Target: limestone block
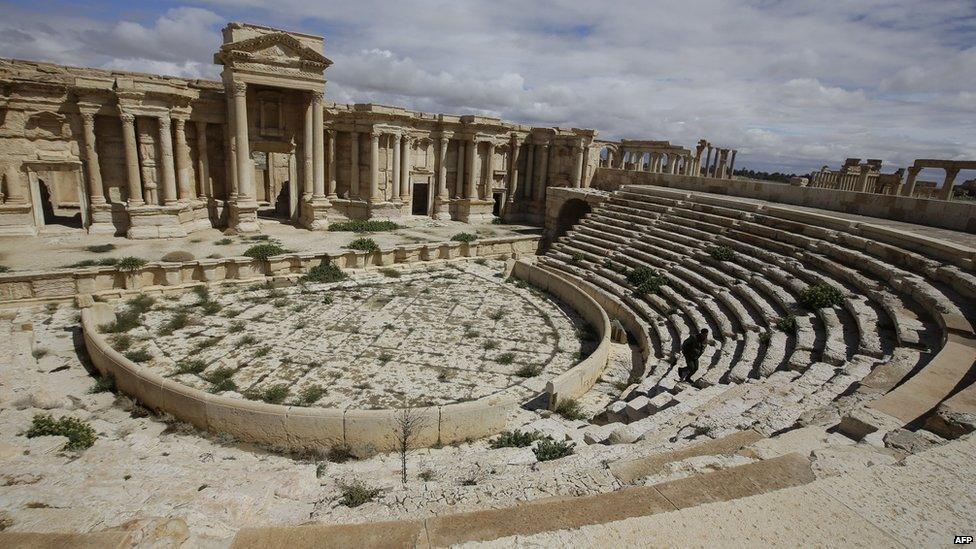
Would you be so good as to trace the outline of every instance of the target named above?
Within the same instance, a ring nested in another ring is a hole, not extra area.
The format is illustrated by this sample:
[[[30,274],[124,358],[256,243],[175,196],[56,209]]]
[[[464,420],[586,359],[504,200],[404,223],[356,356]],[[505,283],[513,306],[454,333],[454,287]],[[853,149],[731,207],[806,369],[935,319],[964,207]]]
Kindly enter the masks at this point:
[[[58,453],[64,446],[68,442],[68,438],[63,436],[42,436],[28,439],[27,446],[27,453],[31,455],[43,455]]]
[[[648,408],[651,400],[644,396],[639,396],[626,403],[624,411],[629,421],[636,421],[648,416]]]

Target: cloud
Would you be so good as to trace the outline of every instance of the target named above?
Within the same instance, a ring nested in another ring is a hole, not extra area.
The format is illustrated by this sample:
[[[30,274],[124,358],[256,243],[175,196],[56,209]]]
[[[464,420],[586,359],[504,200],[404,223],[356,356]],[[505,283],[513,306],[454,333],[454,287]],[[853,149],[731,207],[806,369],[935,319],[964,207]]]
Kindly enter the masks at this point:
[[[210,63],[225,20],[244,20],[323,35],[334,65],[326,72],[328,99],[340,102],[376,102],[435,112],[486,114],[524,123],[597,128],[601,137],[666,139],[689,147],[702,137],[740,150],[737,166],[802,171],[841,163],[846,156],[881,158],[893,169],[920,157],[971,158],[976,150],[976,122],[972,116],[976,83],[976,7],[971,0],[875,0],[811,3],[806,0],[668,0],[653,4],[635,0],[601,3],[580,0],[464,2],[429,0],[386,2],[378,0],[211,0],[162,9],[148,4],[138,18],[125,14],[101,21],[64,9],[56,16],[26,8],[13,8],[0,24],[0,55],[198,77],[215,77],[220,71]]]

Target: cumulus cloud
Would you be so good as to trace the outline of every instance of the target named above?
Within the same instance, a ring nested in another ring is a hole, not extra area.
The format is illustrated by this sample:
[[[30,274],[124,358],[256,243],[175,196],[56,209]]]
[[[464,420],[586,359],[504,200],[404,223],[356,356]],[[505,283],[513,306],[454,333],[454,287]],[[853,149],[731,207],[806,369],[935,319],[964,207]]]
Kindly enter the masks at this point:
[[[736,165],[760,169],[803,171],[838,164],[847,156],[881,158],[892,168],[922,157],[962,158],[976,154],[976,122],[973,116],[976,82],[976,7],[971,0],[876,0],[812,3],[806,0],[669,0],[653,4],[634,0],[614,2],[496,0],[492,2],[288,0],[208,0],[167,4],[168,10],[148,5],[142,19],[125,15],[106,21],[61,9],[57,16],[25,7],[13,8],[0,24],[0,55],[198,77],[215,77],[219,71],[210,60],[220,41],[219,29],[226,20],[247,20],[326,36],[326,54],[336,62],[327,73],[329,99],[340,102],[375,102],[438,112],[484,114],[532,124],[597,128],[605,138],[654,138],[692,146],[700,137],[741,150]]]

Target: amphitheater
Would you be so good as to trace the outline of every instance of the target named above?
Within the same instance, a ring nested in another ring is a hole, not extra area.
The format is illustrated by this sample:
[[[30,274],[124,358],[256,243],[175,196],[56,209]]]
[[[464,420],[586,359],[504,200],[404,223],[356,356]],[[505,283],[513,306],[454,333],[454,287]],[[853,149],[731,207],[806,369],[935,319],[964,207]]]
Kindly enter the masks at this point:
[[[870,169],[786,184],[732,177],[737,150],[701,140],[694,149],[654,140],[603,141],[592,129],[531,127],[486,117],[422,113],[394,107],[326,103],[321,37],[231,22],[215,60],[224,65],[223,83],[0,59],[0,264],[0,547],[696,546],[939,546],[976,527],[976,384],[976,204],[952,199],[953,178],[968,162],[918,160],[904,183]],[[678,380],[683,340],[708,328],[705,351],[689,381]],[[947,191],[915,193],[915,177],[924,166],[945,168]]]

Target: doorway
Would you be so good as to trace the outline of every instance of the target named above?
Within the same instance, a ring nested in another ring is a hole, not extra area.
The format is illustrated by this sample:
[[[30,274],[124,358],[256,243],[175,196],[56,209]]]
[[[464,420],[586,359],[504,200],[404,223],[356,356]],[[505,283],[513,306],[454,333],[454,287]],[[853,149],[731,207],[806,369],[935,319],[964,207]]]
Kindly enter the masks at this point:
[[[504,192],[493,192],[492,196],[494,201],[492,209],[492,214],[497,217],[501,216],[502,204],[504,200]]]
[[[44,225],[59,225],[71,228],[83,228],[82,214],[80,208],[76,210],[73,208],[57,207],[52,197],[51,189],[46,181],[38,179],[38,189],[40,197],[41,209]]]
[[[429,183],[413,183],[413,189],[411,214],[416,215],[429,215]]]

